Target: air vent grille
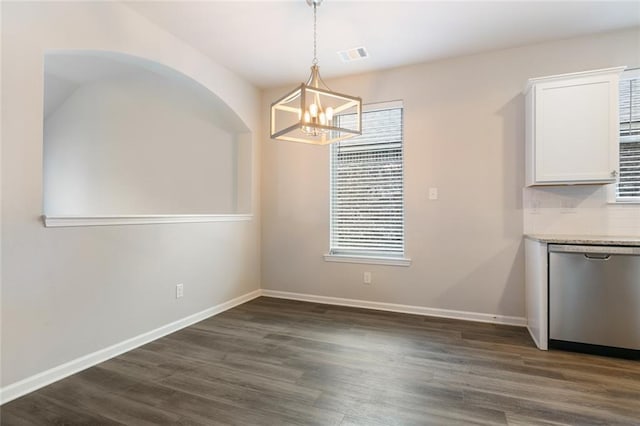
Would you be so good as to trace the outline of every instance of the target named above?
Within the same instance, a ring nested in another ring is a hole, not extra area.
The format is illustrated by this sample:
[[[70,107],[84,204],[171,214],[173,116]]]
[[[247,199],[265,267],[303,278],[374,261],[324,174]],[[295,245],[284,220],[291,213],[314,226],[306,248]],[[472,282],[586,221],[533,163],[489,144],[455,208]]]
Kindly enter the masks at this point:
[[[365,47],[358,47],[354,48],[340,51],[338,53],[343,62],[350,62],[367,58],[369,55]]]

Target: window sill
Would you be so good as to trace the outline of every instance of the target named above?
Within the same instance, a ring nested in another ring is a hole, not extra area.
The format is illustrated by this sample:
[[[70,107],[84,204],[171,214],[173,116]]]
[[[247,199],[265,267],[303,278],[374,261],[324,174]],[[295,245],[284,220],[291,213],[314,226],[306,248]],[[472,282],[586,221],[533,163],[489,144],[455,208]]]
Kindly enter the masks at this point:
[[[354,263],[359,264],[375,264],[379,265],[402,266],[407,267],[411,265],[411,259],[407,258],[368,256],[349,255],[339,254],[324,254],[324,260],[328,262]]]
[[[200,223],[213,222],[236,221],[249,221],[253,219],[253,214],[236,214],[220,215],[216,214],[202,215],[179,215],[139,215],[117,216],[51,216],[43,215],[43,219],[45,227],[71,227],[94,226],[121,225],[160,224],[181,223]]]
[[[608,205],[625,206],[625,205],[630,206],[636,206],[636,207],[640,206],[640,200],[633,200],[631,201],[611,201],[607,202]]]

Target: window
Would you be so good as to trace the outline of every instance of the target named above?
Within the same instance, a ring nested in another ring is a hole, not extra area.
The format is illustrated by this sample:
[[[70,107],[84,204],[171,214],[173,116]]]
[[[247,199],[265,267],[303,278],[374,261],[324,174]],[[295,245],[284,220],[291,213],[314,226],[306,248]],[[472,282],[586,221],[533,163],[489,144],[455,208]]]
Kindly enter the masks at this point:
[[[640,69],[623,72],[620,84],[620,98],[619,102],[620,126],[620,170],[619,178],[616,188],[616,202],[640,202]]]
[[[387,103],[365,106],[362,116],[362,135],[331,145],[331,155],[330,190],[331,194],[330,221],[330,256],[349,256],[359,258],[404,259],[404,211],[403,188],[403,108],[400,102]],[[355,114],[339,116],[339,120],[355,120]],[[409,264],[401,262],[391,262],[391,264]]]

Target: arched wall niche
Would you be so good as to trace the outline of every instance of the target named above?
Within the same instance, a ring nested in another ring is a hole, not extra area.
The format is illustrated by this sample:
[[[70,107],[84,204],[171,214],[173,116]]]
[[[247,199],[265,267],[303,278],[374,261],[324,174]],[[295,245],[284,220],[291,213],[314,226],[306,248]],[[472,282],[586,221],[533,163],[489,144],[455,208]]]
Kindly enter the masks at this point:
[[[223,220],[245,220],[251,218],[251,133],[248,127],[225,102],[197,81],[165,65],[146,59],[122,53],[101,51],[57,51],[46,52],[44,60],[44,105],[43,208],[46,226],[66,226],[177,222],[199,222]]]

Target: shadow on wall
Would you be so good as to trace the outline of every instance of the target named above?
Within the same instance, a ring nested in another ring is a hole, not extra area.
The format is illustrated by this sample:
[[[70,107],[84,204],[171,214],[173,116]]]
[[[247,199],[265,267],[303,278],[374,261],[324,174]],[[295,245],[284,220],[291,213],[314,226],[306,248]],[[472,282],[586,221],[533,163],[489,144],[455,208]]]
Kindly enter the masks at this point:
[[[504,228],[504,235],[510,237],[522,236],[523,226],[523,216],[522,189],[525,183],[525,100],[523,94],[518,94],[503,106],[496,114],[502,117],[503,129],[503,164],[502,168],[504,175],[502,180],[503,186],[504,207],[510,213],[505,215]]]
[[[511,262],[506,263],[511,266],[506,277],[505,286],[501,294],[498,312],[510,312],[510,315],[526,317],[525,294],[525,284],[524,280],[525,274],[525,263],[524,240],[518,240],[515,248],[506,249],[503,253],[507,256],[513,256]]]
[[[196,81],[164,65],[140,58],[114,52],[92,51],[55,51],[45,55],[44,130],[44,180],[43,205],[45,216],[88,216],[178,214],[229,214],[250,212],[251,176],[251,135],[247,126],[222,100]]]

